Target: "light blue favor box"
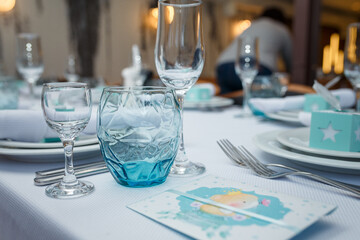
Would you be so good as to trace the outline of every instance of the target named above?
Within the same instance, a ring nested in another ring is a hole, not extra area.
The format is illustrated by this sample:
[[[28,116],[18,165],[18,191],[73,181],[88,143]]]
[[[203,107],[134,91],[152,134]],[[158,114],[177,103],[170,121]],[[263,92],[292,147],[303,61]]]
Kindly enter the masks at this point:
[[[198,86],[195,85],[188,91],[186,95],[185,100],[190,101],[203,101],[210,100],[212,96],[211,95],[211,91],[209,88]]]
[[[306,94],[305,96],[305,100],[304,104],[303,109],[305,112],[309,112],[325,110],[333,109],[331,105],[327,102],[324,99],[324,98],[317,94]]]
[[[311,119],[310,136],[310,140],[309,147],[316,148],[341,151],[358,152],[360,151],[360,114],[358,113],[345,112],[329,111],[321,111],[317,112],[313,112]]]

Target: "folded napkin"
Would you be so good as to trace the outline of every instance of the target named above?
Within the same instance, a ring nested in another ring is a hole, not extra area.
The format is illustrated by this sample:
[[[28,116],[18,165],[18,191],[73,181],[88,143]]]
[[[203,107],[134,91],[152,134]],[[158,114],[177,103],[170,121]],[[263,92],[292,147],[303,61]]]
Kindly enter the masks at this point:
[[[45,138],[51,138],[58,137],[58,134],[48,126],[41,110],[24,110],[21,109],[17,110],[0,110],[0,139],[9,139],[14,141],[33,142],[39,142]],[[90,135],[92,134],[96,134],[96,127],[97,109],[93,108],[90,120],[87,126],[82,133]]]
[[[259,112],[266,113],[272,113],[280,111],[293,110],[299,109],[300,111],[303,107],[305,100],[305,96],[303,95],[301,96],[291,96],[283,98],[254,98],[249,100],[250,106],[255,110]],[[331,92],[334,96],[339,97],[340,104],[343,109],[352,107],[355,103],[356,99],[355,92],[351,89],[342,89],[332,90]]]

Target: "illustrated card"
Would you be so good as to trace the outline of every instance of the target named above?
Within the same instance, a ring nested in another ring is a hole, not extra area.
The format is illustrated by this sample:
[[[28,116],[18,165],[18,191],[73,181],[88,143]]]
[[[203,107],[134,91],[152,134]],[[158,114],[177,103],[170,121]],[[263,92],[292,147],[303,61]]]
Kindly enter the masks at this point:
[[[335,210],[336,206],[328,204],[290,196],[241,183],[214,176],[210,175],[193,181],[189,184],[166,191],[160,194],[128,206],[130,208],[167,226],[194,238],[201,239],[288,239],[294,236],[324,216]]]

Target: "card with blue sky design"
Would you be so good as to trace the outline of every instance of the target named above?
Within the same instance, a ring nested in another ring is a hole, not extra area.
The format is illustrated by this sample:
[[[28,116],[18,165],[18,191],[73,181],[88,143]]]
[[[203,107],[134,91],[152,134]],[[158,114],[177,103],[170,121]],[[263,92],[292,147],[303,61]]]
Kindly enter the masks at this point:
[[[334,205],[298,198],[248,185],[244,182],[236,182],[211,175],[192,181],[190,184],[171,189],[160,194],[127,206],[133,210],[180,232],[197,239],[288,239],[296,235],[323,217],[336,209]]]

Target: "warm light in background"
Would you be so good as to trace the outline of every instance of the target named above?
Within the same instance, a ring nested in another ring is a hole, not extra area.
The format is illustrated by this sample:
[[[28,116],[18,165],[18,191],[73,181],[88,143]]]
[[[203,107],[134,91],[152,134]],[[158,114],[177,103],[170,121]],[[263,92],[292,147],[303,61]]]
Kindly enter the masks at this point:
[[[147,19],[147,23],[150,28],[157,29],[158,15],[158,8],[151,8],[149,11]]]
[[[357,62],[356,61],[356,43],[357,31],[356,27],[351,27],[349,30],[349,40],[348,44],[349,44],[347,51],[347,58],[353,63]]]
[[[232,36],[235,37],[239,35],[249,27],[250,27],[251,23],[251,21],[249,20],[238,20],[240,21],[236,21],[232,26]]]
[[[0,0],[0,12],[7,12],[13,9],[15,5],[16,0]]]
[[[174,18],[174,7],[170,6],[166,6],[166,17],[169,24],[171,24]]]
[[[148,13],[146,22],[149,27],[155,29],[157,29],[158,18],[159,12],[158,13],[158,8],[151,8]],[[174,18],[174,8],[171,6],[167,6],[165,12],[165,14],[167,22],[171,24]]]
[[[343,71],[343,67],[344,55],[343,51],[339,50],[339,46],[340,38],[339,34],[335,33],[331,35],[330,40],[330,44],[325,46],[323,50],[323,62],[322,69],[323,73],[327,74],[331,72],[333,69],[336,74],[341,74]]]

